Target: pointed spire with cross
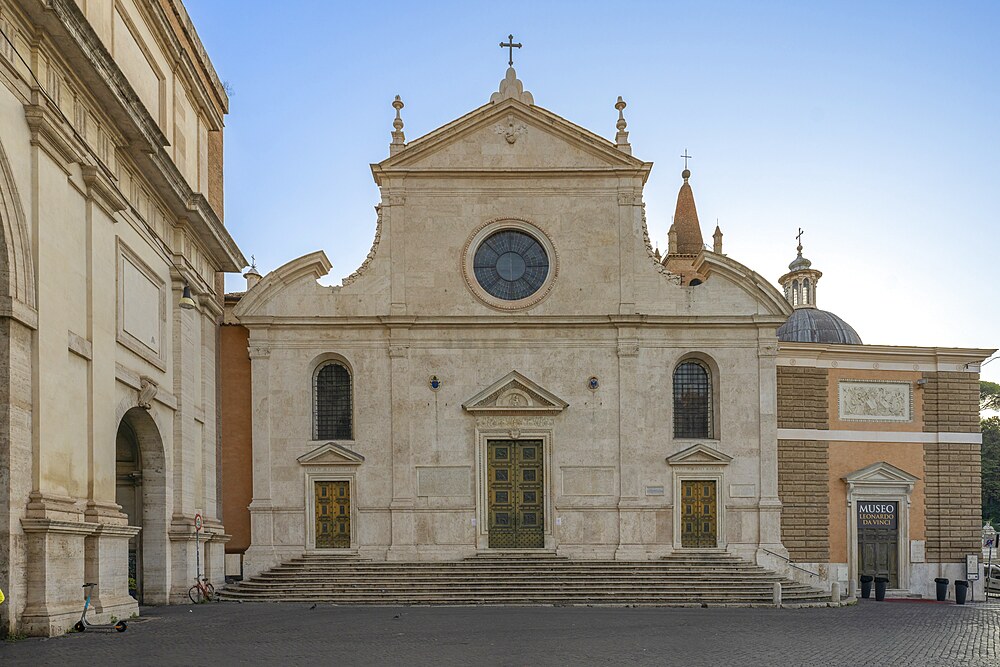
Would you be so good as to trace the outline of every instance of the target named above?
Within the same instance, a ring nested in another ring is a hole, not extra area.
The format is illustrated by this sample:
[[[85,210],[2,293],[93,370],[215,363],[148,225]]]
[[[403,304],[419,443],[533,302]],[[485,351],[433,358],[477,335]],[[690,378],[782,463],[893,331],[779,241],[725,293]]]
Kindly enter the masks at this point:
[[[688,168],[688,160],[694,156],[690,156],[686,148],[684,152],[681,156],[684,160],[684,169],[682,172],[682,177],[686,181],[690,176],[690,171]]]

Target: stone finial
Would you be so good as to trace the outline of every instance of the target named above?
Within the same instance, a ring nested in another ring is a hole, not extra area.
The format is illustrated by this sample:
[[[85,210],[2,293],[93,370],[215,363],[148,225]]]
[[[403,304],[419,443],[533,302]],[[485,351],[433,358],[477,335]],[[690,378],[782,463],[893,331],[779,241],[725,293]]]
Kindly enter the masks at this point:
[[[405,106],[399,95],[396,95],[392,105],[396,112],[396,115],[392,125],[394,129],[391,133],[392,139],[390,146],[390,156],[394,154],[399,150],[405,146],[405,136],[403,130],[404,124],[400,114],[401,109]]]
[[[262,280],[261,274],[258,271],[255,262],[255,257],[251,255],[251,267],[242,275],[246,279],[247,287],[247,292]]]
[[[677,254],[677,232],[674,224],[672,224],[668,231],[668,255],[672,255]]]
[[[662,256],[659,250],[657,245],[654,251],[654,256],[657,261],[662,261]]]
[[[626,131],[627,123],[624,117],[623,112],[627,105],[621,96],[618,97],[615,107],[619,113],[619,117],[616,124],[617,131],[616,138],[616,148],[625,153],[631,155],[631,147],[628,141],[628,132]]]
[[[524,90],[522,82],[517,77],[517,75],[513,67],[509,67],[506,71],[505,77],[500,83],[498,92],[493,93],[490,99],[491,103],[495,104],[511,98],[515,99],[527,105],[534,105],[533,98],[530,92]]]
[[[713,235],[713,252],[717,254],[723,254],[722,251],[723,233],[722,233],[717,220],[717,225],[715,231]]]

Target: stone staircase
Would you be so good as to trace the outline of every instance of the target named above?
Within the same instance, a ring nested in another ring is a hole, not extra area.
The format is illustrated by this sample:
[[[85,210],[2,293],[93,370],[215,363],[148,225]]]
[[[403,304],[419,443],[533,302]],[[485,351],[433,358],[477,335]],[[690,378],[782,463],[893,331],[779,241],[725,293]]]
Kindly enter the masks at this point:
[[[331,603],[342,605],[611,605],[675,606],[684,605],[769,605],[773,603],[773,583],[781,581],[783,604],[821,603],[829,601],[829,594],[786,579],[731,554],[716,552],[688,552],[653,561],[608,561],[574,560],[553,555],[529,554],[478,556],[455,562],[378,562],[345,557],[308,554],[287,561],[258,576],[226,587],[220,594],[222,600]]]

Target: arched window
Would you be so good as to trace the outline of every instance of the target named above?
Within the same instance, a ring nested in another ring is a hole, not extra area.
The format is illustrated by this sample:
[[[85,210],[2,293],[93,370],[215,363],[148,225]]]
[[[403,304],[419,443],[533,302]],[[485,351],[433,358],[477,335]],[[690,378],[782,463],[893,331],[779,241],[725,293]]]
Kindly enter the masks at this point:
[[[799,299],[800,295],[799,290],[799,284],[798,280],[794,280],[792,284],[792,294],[793,298],[792,303],[793,306],[797,306],[799,303]]]
[[[329,439],[353,440],[352,399],[352,380],[350,372],[342,363],[334,361],[321,366],[314,375],[314,409],[315,429],[314,440]]]
[[[803,282],[803,299],[802,301],[804,305],[810,304],[812,300],[812,296],[810,292],[810,280],[806,278]]]
[[[698,360],[687,360],[677,366],[673,374],[674,438],[713,438],[712,423],[713,422],[711,377],[707,366]]]

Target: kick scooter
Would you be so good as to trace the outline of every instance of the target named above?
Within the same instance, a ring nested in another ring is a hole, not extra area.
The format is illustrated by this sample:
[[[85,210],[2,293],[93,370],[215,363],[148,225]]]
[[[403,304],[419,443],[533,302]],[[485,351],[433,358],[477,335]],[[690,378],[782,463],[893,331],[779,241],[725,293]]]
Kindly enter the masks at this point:
[[[87,622],[86,615],[90,605],[92,589],[97,585],[94,583],[85,583],[82,587],[87,589],[86,600],[85,605],[80,620],[75,624],[74,628],[79,632],[83,632],[88,629],[110,630],[113,629],[119,632],[125,632],[127,629],[126,621],[120,620],[115,623],[99,624]]]

